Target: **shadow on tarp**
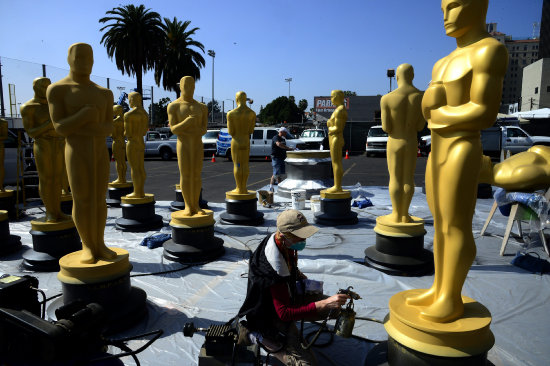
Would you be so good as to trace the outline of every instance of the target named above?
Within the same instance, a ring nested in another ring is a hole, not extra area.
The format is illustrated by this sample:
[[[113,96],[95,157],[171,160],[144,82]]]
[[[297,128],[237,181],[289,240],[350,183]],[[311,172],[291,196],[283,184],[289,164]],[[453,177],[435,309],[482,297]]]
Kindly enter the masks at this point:
[[[189,270],[196,268],[203,264],[190,265],[182,264],[177,262],[163,263],[134,262],[133,262],[131,261],[132,267],[133,265],[132,273],[150,274],[152,276],[168,276],[173,278],[187,275]],[[227,274],[222,271],[208,270],[200,273],[203,274],[213,276],[223,276]],[[131,277],[139,277],[135,276],[131,275]],[[163,272],[169,272],[167,273],[161,273]]]
[[[478,265],[470,267],[470,271],[477,271],[498,272],[506,272],[522,274],[527,274],[531,275],[534,273],[509,264],[507,265]]]
[[[190,318],[175,307],[179,305],[172,306],[169,302],[165,306],[161,306],[149,300],[148,299],[147,304],[148,315],[142,321],[133,327],[120,333],[109,336],[113,339],[128,337],[145,333],[160,329],[164,331],[160,339],[168,337],[178,333],[183,333],[183,328],[186,322],[193,322],[197,328],[202,327],[206,328],[213,324],[223,324],[223,322],[215,322],[209,319],[194,317]]]

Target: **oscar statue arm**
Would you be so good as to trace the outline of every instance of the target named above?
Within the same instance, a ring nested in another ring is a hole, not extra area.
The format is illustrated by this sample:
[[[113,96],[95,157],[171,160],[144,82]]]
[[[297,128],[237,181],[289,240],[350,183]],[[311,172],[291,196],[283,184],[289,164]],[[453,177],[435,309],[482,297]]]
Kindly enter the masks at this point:
[[[344,106],[342,105],[337,107],[337,108],[331,117],[332,122],[330,127],[329,125],[328,129],[329,135],[334,135],[342,133],[347,119],[347,113]],[[327,125],[328,127],[328,122]]]
[[[64,137],[66,137],[76,133],[80,130],[87,124],[94,123],[98,123],[99,119],[99,112],[96,106],[92,105],[85,105],[75,113],[67,116],[66,113],[64,103],[64,97],[66,90],[63,86],[50,85],[47,90],[46,94],[48,102],[49,110],[53,125],[57,133]]]
[[[483,46],[474,53],[472,61],[472,80],[470,90],[467,91],[470,96],[469,101],[461,105],[453,106],[446,105],[430,111],[431,122],[436,126],[442,126],[442,130],[453,131],[478,131],[482,129],[487,128],[494,124],[495,120],[500,104],[503,80],[507,68],[508,56],[505,46],[495,41],[496,45],[492,42]]]
[[[179,136],[190,128],[191,128],[193,123],[196,119],[194,115],[187,116],[183,121],[179,121],[177,113],[179,107],[177,102],[173,102],[168,105],[167,110],[169,125],[172,132],[173,133]]]
[[[380,103],[381,109],[381,118],[382,128],[386,133],[391,134],[392,130],[391,116],[391,112],[388,105],[386,96],[382,96]]]
[[[114,100],[112,91],[105,89],[102,92],[102,96],[104,97],[103,104],[105,111],[103,115],[99,117],[98,123],[93,123],[86,126],[86,135],[97,137],[106,137],[111,135],[113,131],[113,108]],[[99,107],[98,110],[102,110]]]
[[[252,110],[250,110],[250,121],[248,134],[250,135],[253,134],[256,122],[256,113]]]
[[[200,103],[201,109],[202,109],[201,118],[201,125],[200,123],[201,131],[200,136],[202,136],[207,133],[208,119],[208,109],[206,105],[202,103]]]
[[[422,91],[418,91],[418,93],[413,97],[413,101],[412,106],[414,115],[418,117],[417,118],[415,126],[417,131],[419,131],[423,130],[426,124],[426,121],[422,113],[422,109],[421,102],[422,104],[423,93]]]
[[[229,135],[234,136],[235,131],[235,127],[233,123],[233,116],[234,112],[233,111],[229,111],[227,115],[227,126]]]

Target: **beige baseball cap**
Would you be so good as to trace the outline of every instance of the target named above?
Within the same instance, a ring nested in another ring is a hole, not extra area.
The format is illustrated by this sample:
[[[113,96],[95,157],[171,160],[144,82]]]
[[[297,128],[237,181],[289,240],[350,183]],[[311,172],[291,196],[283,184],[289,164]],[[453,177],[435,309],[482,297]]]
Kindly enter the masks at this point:
[[[299,211],[294,209],[290,209],[283,212],[278,216],[277,221],[277,229],[282,233],[290,233],[296,236],[304,239],[309,237],[316,233],[319,229],[309,224],[307,220],[303,214]]]

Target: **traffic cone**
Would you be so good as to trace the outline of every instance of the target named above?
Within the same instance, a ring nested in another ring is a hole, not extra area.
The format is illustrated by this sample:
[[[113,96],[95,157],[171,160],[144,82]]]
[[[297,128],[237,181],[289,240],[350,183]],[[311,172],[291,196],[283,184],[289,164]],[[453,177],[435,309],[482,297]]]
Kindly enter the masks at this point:
[[[269,160],[267,155],[266,157],[265,155],[265,160],[268,161]]]
[[[346,150],[345,160],[346,159],[350,159],[349,156],[348,150]]]
[[[115,162],[115,158],[113,153],[111,157],[111,162]]]
[[[417,157],[421,157],[422,155],[421,151],[419,148],[417,152]]]
[[[212,157],[211,162],[214,162],[212,163],[216,162],[215,158],[215,154],[213,154]]]

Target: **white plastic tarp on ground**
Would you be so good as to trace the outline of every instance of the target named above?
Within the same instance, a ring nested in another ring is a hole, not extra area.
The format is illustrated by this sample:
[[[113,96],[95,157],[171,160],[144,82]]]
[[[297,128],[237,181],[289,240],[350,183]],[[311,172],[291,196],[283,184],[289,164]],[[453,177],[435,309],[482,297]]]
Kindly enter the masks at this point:
[[[251,227],[216,224],[216,235],[225,240],[226,255],[216,261],[169,274],[133,277],[132,285],[147,291],[149,316],[134,327],[114,337],[129,336],[163,328],[163,336],[138,356],[142,365],[196,365],[204,336],[198,333],[192,338],[184,337],[182,331],[185,322],[193,321],[198,328],[226,322],[237,313],[246,294],[247,258],[264,236],[274,231],[278,213],[291,206],[289,200],[282,201],[276,197],[276,205],[271,208],[258,207],[264,213],[265,223],[258,227]],[[497,212],[487,231],[490,236],[480,237],[479,233],[492,204],[493,199],[480,199],[477,204],[473,227],[477,248],[477,255],[463,289],[464,294],[480,302],[490,310],[493,317],[491,328],[497,341],[489,353],[489,360],[497,366],[546,365],[550,356],[550,350],[547,344],[550,334],[550,276],[533,274],[511,265],[512,255],[502,257],[498,255],[507,219]],[[386,187],[362,187],[354,186],[354,197],[360,194],[372,200],[374,206],[363,209],[354,209],[359,215],[359,223],[353,226],[333,227],[322,227],[318,233],[308,240],[306,249],[300,253],[299,267],[310,278],[324,281],[325,294],[332,295],[340,288],[352,287],[364,298],[355,302],[356,316],[383,319],[388,312],[388,302],[391,296],[400,291],[415,288],[429,288],[434,276],[414,277],[400,277],[387,275],[360,264],[364,257],[364,250],[375,243],[375,217],[391,213],[391,204]],[[126,233],[115,230],[114,222],[121,214],[121,209],[110,209],[105,234],[107,245],[128,249],[133,267],[132,275],[136,275],[181,268],[181,264],[170,262],[162,257],[162,247],[151,250],[139,244],[144,237],[153,233]],[[336,336],[329,347],[315,349],[320,365],[363,365],[368,352],[375,344],[353,339],[343,339]],[[22,251],[0,260],[0,272],[17,275],[30,274],[39,278],[40,286],[49,297],[61,292],[61,285],[54,273],[27,273],[20,269]],[[409,212],[426,220],[425,248],[432,250],[433,222],[421,189],[417,188]],[[357,319],[353,334],[373,340],[385,340],[387,335],[382,325]],[[30,216],[23,221],[9,224],[12,234],[21,235],[24,245],[31,246]],[[156,212],[164,217],[165,226],[161,231],[171,233],[168,224],[170,219],[169,202],[156,202]],[[510,237],[507,253],[513,254],[521,248],[518,241]],[[225,207],[225,203],[210,203],[217,219]],[[129,346],[135,349],[146,343],[146,339],[129,342]],[[307,202],[304,212],[309,221],[314,221]],[[129,356],[122,360],[129,365],[136,364]],[[35,209],[28,213],[39,217],[44,214]],[[545,259],[545,254],[538,245],[534,249]],[[315,330],[316,326],[306,326],[307,331]],[[323,335],[318,342],[325,342],[328,338]]]

